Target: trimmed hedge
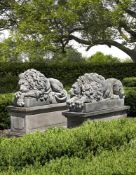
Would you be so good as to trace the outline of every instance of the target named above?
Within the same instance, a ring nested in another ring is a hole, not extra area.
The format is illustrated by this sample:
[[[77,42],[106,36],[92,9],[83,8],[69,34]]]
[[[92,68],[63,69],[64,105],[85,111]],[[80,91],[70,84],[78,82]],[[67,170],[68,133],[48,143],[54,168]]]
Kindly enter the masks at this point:
[[[6,108],[8,105],[11,105],[12,101],[14,95],[12,94],[0,94],[0,130],[3,129],[10,128],[10,117]]]
[[[1,138],[0,141],[0,169],[3,170],[12,167],[17,170],[17,169],[21,169],[26,166],[35,165],[38,161],[38,164],[43,165],[48,164],[49,161],[66,156],[70,158],[72,157],[76,157],[81,159],[85,159],[89,154],[91,161],[95,156],[99,156],[104,150],[110,151],[119,150],[121,146],[123,146],[129,143],[134,139],[136,139],[136,120],[130,119],[121,120],[117,120],[102,122],[103,121],[88,122],[78,128],[70,129],[72,130],[59,128],[54,129],[50,129],[44,133],[40,133],[38,132],[34,134],[26,135],[21,138],[11,138],[13,139]]]
[[[24,167],[22,171],[15,171],[15,170],[11,168],[8,171],[4,172],[5,175],[9,173],[11,175],[24,175],[22,174],[29,175],[70,175],[99,175],[135,175],[136,173],[136,168],[135,163],[136,165],[136,159],[135,155],[136,151],[136,140],[132,140],[131,143],[121,147],[120,150],[108,151],[104,151],[98,156],[93,157],[93,158],[89,155],[84,159],[79,158],[75,157],[66,157],[58,158],[55,160],[53,160],[48,163],[44,166],[39,165],[41,164],[37,164],[34,166],[30,166],[26,168],[25,169]],[[0,175],[4,175],[2,174],[0,173]]]
[[[102,75],[106,78],[114,77],[115,78],[122,80],[126,77],[132,77],[136,76],[136,64],[134,63],[128,63],[108,64],[99,64],[97,65],[85,62],[75,63],[60,64],[43,62],[33,62],[29,63],[0,63],[0,78],[1,76],[0,83],[0,93],[15,92],[17,89],[18,75],[26,70],[30,68],[34,68],[38,70],[48,77],[51,77],[59,79],[64,85],[65,86],[71,86],[76,80],[79,76],[85,74],[83,73],[92,72],[97,72],[97,73]]]
[[[123,79],[123,85],[127,87],[136,87],[136,77],[127,77]]]
[[[136,87],[132,88],[128,88],[130,87],[126,88],[125,89],[125,96],[126,94],[125,100],[125,104],[131,107],[130,108],[130,109],[128,113],[128,116],[135,117],[136,117]]]
[[[1,76],[0,81],[0,93],[9,93],[16,92],[16,91],[18,87],[17,83],[18,85],[18,80],[17,76],[10,74],[12,73],[8,73],[5,75],[0,75]]]

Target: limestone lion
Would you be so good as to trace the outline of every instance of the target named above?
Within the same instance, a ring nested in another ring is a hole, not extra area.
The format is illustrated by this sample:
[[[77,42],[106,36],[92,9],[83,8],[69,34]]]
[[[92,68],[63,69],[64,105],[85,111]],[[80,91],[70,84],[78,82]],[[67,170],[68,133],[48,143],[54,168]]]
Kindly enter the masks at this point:
[[[31,99],[31,97],[37,100],[39,100],[45,102],[46,100],[46,104],[57,103],[61,102],[65,102],[67,98],[67,93],[64,89],[62,84],[59,80],[52,78],[46,78],[43,74],[38,71],[34,69],[29,69],[23,73],[22,72],[19,76],[19,82],[18,82],[20,90],[16,93],[16,105],[19,106],[24,106],[25,104],[25,103],[24,99],[30,97]]]
[[[84,103],[92,103],[96,102],[110,98],[123,98],[124,94],[122,82],[114,78],[105,79],[104,77],[96,73],[87,73],[82,76],[80,76],[77,80],[72,86],[72,87],[69,92],[70,92],[70,99],[67,100],[67,105],[71,111],[75,109],[73,108],[80,109],[83,107]]]
[[[124,98],[124,91],[123,86],[120,80],[113,78],[108,78],[110,79],[106,79],[104,83],[103,97],[104,99],[111,98]]]

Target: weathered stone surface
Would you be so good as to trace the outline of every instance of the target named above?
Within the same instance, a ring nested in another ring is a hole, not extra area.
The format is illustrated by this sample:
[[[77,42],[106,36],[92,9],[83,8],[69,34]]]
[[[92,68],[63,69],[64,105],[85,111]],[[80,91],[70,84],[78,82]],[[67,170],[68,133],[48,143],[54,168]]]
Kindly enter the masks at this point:
[[[127,111],[129,108],[128,106],[124,106],[124,93],[123,86],[120,80],[113,78],[106,79],[102,76],[97,74],[98,73],[87,73],[82,76],[79,77],[70,90],[70,99],[67,100],[68,111],[63,112],[63,114],[67,119],[67,127],[74,127],[78,126],[87,120],[107,120],[116,119],[120,118],[127,117]]]
[[[22,72],[19,76],[19,81],[18,83],[20,88],[18,92],[16,92],[15,97],[14,104],[15,106],[26,107],[38,106],[51,104],[62,103],[66,102],[67,97],[67,93],[62,84],[59,80],[52,78],[46,78],[43,74],[38,71],[34,69],[29,69],[23,73]]]
[[[103,76],[99,75],[96,73],[87,73],[82,76],[80,76],[74,84],[73,84],[71,89],[70,90],[70,99],[67,100],[67,105],[69,109],[69,111],[73,111],[78,112],[83,110],[83,108],[86,108],[86,104],[89,103],[95,103],[100,102],[105,100],[118,99],[124,99],[124,92],[122,82],[114,78],[105,79]]]
[[[92,103],[84,103],[84,105],[82,109],[80,108],[82,112],[86,112],[84,113],[90,112],[99,111],[97,110],[111,109],[119,107],[123,107],[124,105],[124,99],[112,99],[108,100],[110,99],[106,99],[98,102]]]
[[[121,107],[117,107],[106,109],[90,112],[75,112],[67,111],[63,112],[63,114],[67,119],[67,127],[69,128],[76,127],[80,125],[84,122],[88,120],[106,120],[117,119],[127,117],[127,110],[130,108],[127,106],[123,106]]]
[[[62,112],[66,110],[66,104],[64,103],[61,103],[57,104],[53,104],[41,106],[32,107],[26,108],[28,107],[17,107],[9,106],[8,109],[10,113],[11,117],[11,134],[14,135],[24,135],[22,134],[33,132],[37,130],[41,131],[45,131],[47,128],[54,127],[66,127],[67,123],[67,122],[66,118],[62,115]]]

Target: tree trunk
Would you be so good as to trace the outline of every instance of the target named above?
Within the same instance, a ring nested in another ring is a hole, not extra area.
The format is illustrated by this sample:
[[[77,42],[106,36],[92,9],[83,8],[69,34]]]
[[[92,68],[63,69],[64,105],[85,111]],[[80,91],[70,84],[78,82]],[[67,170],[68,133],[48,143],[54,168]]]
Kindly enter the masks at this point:
[[[136,44],[134,48],[135,49],[130,49],[122,44],[117,42],[117,41],[108,40],[106,41],[105,42],[106,45],[110,45],[114,46],[118,48],[124,52],[131,57],[132,61],[135,63],[136,63]]]
[[[83,44],[87,46],[88,46],[89,50],[92,46],[99,45],[103,45],[114,46],[118,48],[124,52],[131,57],[132,60],[135,64],[136,62],[136,44],[134,49],[131,49],[116,41],[112,40],[97,40],[93,43],[87,40],[85,40],[81,38],[79,38],[73,35],[70,35],[69,38],[69,40],[74,40],[81,44]]]
[[[135,49],[130,50],[132,49],[129,49],[128,52],[126,52],[131,58],[135,64],[136,62],[136,44],[134,48]]]
[[[130,53],[127,53],[131,58],[135,64],[136,62],[136,51],[135,50],[131,50]]]

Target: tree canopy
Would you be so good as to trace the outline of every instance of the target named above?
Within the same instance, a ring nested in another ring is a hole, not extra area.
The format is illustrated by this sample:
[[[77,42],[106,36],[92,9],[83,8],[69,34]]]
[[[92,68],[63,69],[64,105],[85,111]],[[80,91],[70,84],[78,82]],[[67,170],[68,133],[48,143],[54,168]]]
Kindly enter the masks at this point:
[[[65,50],[67,51],[64,53],[60,52],[62,51],[58,52],[55,52],[52,58],[52,61],[59,63],[57,62],[62,63],[66,62],[64,63],[71,62],[81,62],[85,61],[85,59],[80,52],[79,52],[75,49],[71,47],[67,47]]]
[[[16,0],[11,3],[7,3],[4,7],[6,6],[8,11],[7,18],[12,29],[12,34],[13,40],[17,42],[17,47],[21,50],[30,54],[30,55],[35,52],[43,53],[43,54],[47,51],[55,51],[61,49],[64,54],[65,49],[71,40],[74,40],[83,45],[89,50],[92,46],[97,45],[108,45],[109,47],[114,46],[120,49],[126,53],[131,57],[134,62],[136,62],[136,5],[135,0],[72,0]]]
[[[104,55],[104,54],[100,52],[96,52],[96,53],[87,59],[87,61],[91,63],[102,64],[113,63],[111,64],[116,63],[120,63],[120,60],[116,57],[111,56],[113,55]]]

